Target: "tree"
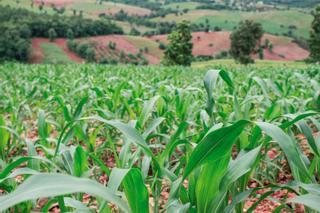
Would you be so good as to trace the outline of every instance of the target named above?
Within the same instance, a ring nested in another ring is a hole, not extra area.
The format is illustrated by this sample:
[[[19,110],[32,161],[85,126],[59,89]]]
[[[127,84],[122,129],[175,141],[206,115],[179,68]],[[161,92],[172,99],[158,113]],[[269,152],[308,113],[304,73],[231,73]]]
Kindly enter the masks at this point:
[[[246,20],[245,22],[240,22],[239,27],[234,31],[232,33],[230,37],[231,39],[231,45],[230,54],[234,59],[242,64],[245,64],[254,63],[254,61],[251,57],[252,54],[257,53],[260,47],[260,42],[264,32],[263,31],[261,24],[253,22],[253,21]]]
[[[57,34],[55,30],[56,29],[50,28],[48,32],[48,36],[50,41],[52,42],[57,38]]]
[[[271,42],[268,47],[269,50],[272,54],[273,50],[273,44]]]
[[[141,35],[141,33],[134,27],[132,27],[130,33],[130,35],[137,36]]]
[[[270,40],[269,39],[265,39],[264,42],[264,48],[268,48],[270,43]]]
[[[116,49],[116,45],[118,45],[114,42],[110,41],[108,44],[109,49],[114,50]]]
[[[191,41],[192,38],[190,26],[189,22],[185,21],[181,22],[183,23],[178,24],[177,29],[171,33],[168,37],[168,39],[170,43],[168,44],[164,53],[164,57],[163,64],[168,65],[179,65],[190,66],[193,58],[192,51],[193,45]]]
[[[258,55],[260,60],[263,60],[264,58],[264,50],[260,45],[260,48],[258,50]]]
[[[310,32],[309,46],[310,52],[310,57],[309,57],[311,62],[320,62],[320,6],[318,6],[314,12],[312,14],[314,18],[314,19],[311,26],[312,28]]]
[[[72,30],[70,29],[68,29],[66,34],[67,38],[71,40],[74,39],[74,34]]]
[[[166,49],[166,44],[165,46],[164,42],[160,41],[159,44],[159,49],[164,50]]]
[[[93,48],[89,47],[90,48],[87,48],[85,52],[86,60],[89,62],[94,62],[95,60],[95,56],[96,58],[95,54],[95,50]]]

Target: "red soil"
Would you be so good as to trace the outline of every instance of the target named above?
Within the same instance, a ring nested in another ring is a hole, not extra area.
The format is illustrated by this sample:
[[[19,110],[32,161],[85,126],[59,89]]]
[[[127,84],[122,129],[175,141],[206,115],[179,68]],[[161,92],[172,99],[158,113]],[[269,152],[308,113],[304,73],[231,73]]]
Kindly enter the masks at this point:
[[[123,50],[126,54],[132,53],[130,54],[136,54],[139,52],[139,48],[138,48],[133,44],[126,40],[124,36],[118,35],[109,35],[107,36],[100,36],[92,37],[88,40],[95,42],[97,44],[96,48],[99,50],[101,50],[108,46],[109,42],[113,42],[116,43],[116,50],[119,51]],[[160,59],[150,54],[143,53],[143,54],[148,60],[150,64],[156,64],[160,62]]]
[[[208,32],[210,33],[202,32],[196,32],[192,34],[193,36],[192,41],[194,45],[193,49],[193,53],[195,56],[204,55],[215,55],[222,51],[228,51],[230,48],[230,32],[221,31],[223,32]],[[272,54],[269,50],[264,50],[264,58],[268,60],[284,60],[288,61],[301,60],[307,58],[309,54],[307,50],[301,48],[295,43],[291,42],[288,38],[275,36],[267,34],[263,37],[262,41],[264,41],[267,37],[274,46]],[[168,44],[167,35],[158,35],[156,36],[152,36],[151,39],[157,41],[162,41]],[[282,54],[285,58],[281,57]]]
[[[45,38],[36,38],[32,39],[32,54],[30,62],[35,64],[37,63],[41,63],[44,57],[44,54],[41,48],[41,43],[50,43],[49,39]],[[61,48],[70,59],[75,62],[80,63],[84,62],[84,59],[83,59],[68,49],[66,42],[66,39],[62,38],[58,38],[53,42],[51,42],[57,45],[57,46]]]
[[[42,50],[40,45],[41,43],[41,39],[32,39],[32,52],[30,61],[32,64],[36,64],[41,63],[44,57],[44,54]]]

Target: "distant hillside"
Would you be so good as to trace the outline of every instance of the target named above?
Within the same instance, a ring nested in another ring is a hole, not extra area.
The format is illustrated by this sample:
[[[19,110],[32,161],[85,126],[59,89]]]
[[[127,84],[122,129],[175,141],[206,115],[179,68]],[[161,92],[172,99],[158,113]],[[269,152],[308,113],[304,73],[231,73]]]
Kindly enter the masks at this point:
[[[150,37],[119,35],[107,35],[105,36],[97,36],[79,39],[75,40],[80,44],[90,46],[95,49],[95,58],[98,63],[135,63],[139,64],[146,61],[150,64],[158,64],[163,56],[163,48],[160,47],[168,44],[167,35],[158,35]],[[224,31],[220,32],[196,32],[192,34],[192,41],[194,45],[193,50],[193,55],[199,60],[228,58],[228,51],[230,47],[230,32]],[[39,63],[70,60],[74,62],[82,62],[84,61],[68,49],[66,39],[58,39],[53,42],[49,42],[48,39],[35,38],[32,41],[33,46],[32,63]],[[297,45],[291,38],[280,36],[274,36],[266,33],[262,40],[263,44],[267,39],[273,46],[273,50],[264,49],[264,59],[278,61],[291,61],[302,60],[308,57],[309,53]],[[57,51],[52,51],[54,47]],[[56,52],[61,54],[53,54]]]
[[[218,0],[214,1],[216,2],[228,5],[236,5],[234,4],[248,5],[256,3],[262,2],[265,4],[281,5],[285,5],[293,7],[314,7],[315,5],[320,3],[320,0]]]
[[[281,4],[297,7],[311,7],[315,6],[315,5],[320,3],[320,0],[265,0],[262,2],[267,3],[272,3]]]

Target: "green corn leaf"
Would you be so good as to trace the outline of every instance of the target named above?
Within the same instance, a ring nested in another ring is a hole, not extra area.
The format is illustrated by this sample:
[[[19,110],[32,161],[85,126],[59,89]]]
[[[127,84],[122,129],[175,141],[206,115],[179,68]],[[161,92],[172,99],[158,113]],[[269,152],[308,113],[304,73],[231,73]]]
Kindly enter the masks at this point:
[[[305,136],[308,142],[308,143],[312,150],[314,154],[316,154],[319,158],[320,156],[320,151],[319,153],[320,143],[318,146],[313,136],[313,134],[312,130],[307,124],[305,121],[302,120],[298,122],[298,126],[299,126],[302,132]]]
[[[220,184],[220,190],[226,190],[230,184],[231,184],[247,173],[251,170],[261,149],[261,146],[258,147],[244,154],[239,157],[234,161],[231,162],[227,171],[222,179],[221,183]]]
[[[75,150],[73,162],[73,167],[74,171],[73,172],[74,176],[79,177],[81,177],[88,169],[88,164],[87,157],[86,153],[81,146],[77,146],[77,148]]]
[[[292,199],[288,200],[288,203],[297,203],[302,204],[318,212],[320,212],[320,195],[310,194],[305,194],[307,195],[302,195]]]
[[[233,144],[237,139],[246,126],[250,123],[243,120],[238,122],[228,127],[221,128],[210,133],[204,138],[202,140],[197,146],[192,153],[185,169],[184,176],[183,174],[184,179],[196,168],[208,161],[216,161],[222,158],[228,154]]]
[[[296,166],[299,169],[301,177],[294,177],[298,179],[296,180],[309,179],[309,181],[313,181],[313,179],[309,174],[306,166],[299,151],[298,151],[295,143],[288,135],[284,133],[282,129],[274,125],[268,123],[260,122],[256,122],[257,126],[262,129],[265,133],[276,141],[284,152],[292,169],[295,168],[292,166]]]
[[[149,211],[149,195],[148,190],[143,181],[143,178],[141,172],[138,168],[132,168],[127,174],[124,179],[123,182],[124,191],[127,199],[129,203],[131,209],[133,213],[148,213]]]
[[[87,154],[100,168],[103,172],[109,176],[110,176],[111,172],[109,168],[105,165],[105,163],[92,153],[87,153]]]
[[[87,103],[89,98],[87,97],[83,97],[85,98],[82,98],[77,107],[73,115],[73,119],[75,120],[79,119],[83,111],[83,108],[86,103]]]
[[[77,200],[67,197],[65,197],[64,200],[65,204],[67,207],[71,207],[75,209],[75,212],[79,213],[84,212],[82,213],[86,212],[91,213],[89,212],[93,213],[94,211],[94,210],[89,208],[83,203]]]
[[[233,83],[232,81],[226,72],[222,70],[211,70],[207,72],[204,78],[204,86],[207,93],[208,98],[207,103],[207,107],[206,109],[210,117],[211,115],[212,117],[213,109],[215,102],[213,94],[213,90],[215,89],[217,82],[219,76],[226,82],[230,89],[231,87],[233,91]]]
[[[170,204],[167,208],[167,212],[170,213],[185,213],[189,212],[190,207],[190,203],[184,204],[179,203],[179,201],[178,200],[174,200],[174,201],[170,203]]]
[[[34,170],[39,171],[40,171],[40,161],[35,159],[28,162],[28,167]],[[37,153],[35,148],[32,142],[31,142],[27,140],[26,142],[28,149],[28,155],[31,156],[37,156]]]
[[[152,158],[153,164],[154,164],[154,168],[160,173],[160,166],[157,160],[154,156],[151,150],[141,134],[135,129],[133,128],[129,125],[121,122],[120,121],[106,120],[98,116],[94,116],[92,117],[82,118],[82,120],[96,120],[111,126],[117,129],[127,138],[138,146],[143,150],[145,154]]]
[[[108,187],[111,191],[115,193],[118,189],[122,182],[124,178],[128,173],[130,170],[131,169],[127,169],[113,168],[111,173],[110,176],[108,183]]]
[[[60,196],[69,194],[78,193],[85,193],[102,198],[106,201],[110,202],[116,205],[121,209],[126,212],[131,212],[126,204],[126,203],[104,186],[89,179],[84,179],[62,174],[55,174],[41,174],[35,175],[29,178],[24,182],[13,192],[9,194],[0,197],[0,211],[3,211],[15,205],[25,201],[39,199],[39,198]]]
[[[38,129],[39,135],[42,140],[44,140],[48,137],[49,133],[48,132],[48,128],[47,124],[45,120],[45,112],[42,110],[39,111],[38,125]]]
[[[29,156],[25,157],[20,157],[16,159],[12,162],[6,165],[4,169],[0,172],[0,179],[6,178],[10,173],[11,172],[15,169],[19,167],[24,163],[33,160],[40,160],[47,163],[52,165],[54,168],[58,168],[53,162],[45,158],[40,157],[36,156]]]
[[[10,174],[4,178],[2,179],[0,179],[0,183],[1,183],[6,180],[17,177],[18,176],[28,175],[32,175],[39,174],[39,172],[35,170],[28,168],[19,168],[17,169],[16,169]]]
[[[140,127],[143,127],[144,126],[154,107],[154,106],[159,98],[160,98],[160,96],[156,96],[154,97],[145,103],[142,111],[138,120],[138,125],[139,123]]]
[[[200,171],[198,176],[195,181],[196,185],[196,196],[197,208],[199,212],[209,213],[210,212],[217,212],[220,207],[218,200],[223,197],[224,192],[219,190],[219,184],[227,171],[229,162],[230,162],[231,149],[229,149],[228,154],[216,160],[211,160],[200,167]]]
[[[144,139],[138,131],[130,126],[119,121],[106,120],[98,116],[94,116],[94,117],[83,118],[83,120],[96,120],[102,122],[106,124],[114,127],[122,132],[126,137],[139,146],[150,156],[153,156],[152,152],[148,146]]]
[[[154,119],[150,125],[145,131],[142,136],[144,137],[142,138],[147,138],[152,132],[156,130],[156,128],[166,119],[162,117],[160,117],[155,119]]]
[[[297,122],[305,118],[319,114],[319,112],[312,111],[308,111],[303,113],[302,113],[296,116],[291,120],[283,123],[283,124],[280,125],[280,128],[285,129],[291,126]]]
[[[4,158],[5,153],[5,149],[9,140],[10,134],[10,132],[6,129],[1,127],[5,127],[6,125],[4,118],[1,115],[0,117],[0,157],[3,158]]]

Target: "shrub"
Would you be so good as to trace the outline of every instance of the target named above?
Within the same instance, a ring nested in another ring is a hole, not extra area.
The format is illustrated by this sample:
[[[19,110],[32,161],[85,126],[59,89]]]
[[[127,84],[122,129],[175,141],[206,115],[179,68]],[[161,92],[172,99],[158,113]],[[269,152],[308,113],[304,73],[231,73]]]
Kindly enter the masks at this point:
[[[48,36],[50,41],[52,42],[57,38],[57,34],[55,30],[56,29],[50,28],[48,32]]]
[[[116,49],[117,44],[114,42],[110,41],[108,44],[109,49],[114,50]]]
[[[160,41],[159,44],[159,49],[164,50],[166,49],[166,44],[165,46],[164,42]]]

